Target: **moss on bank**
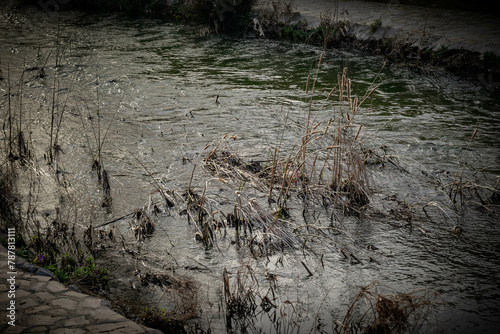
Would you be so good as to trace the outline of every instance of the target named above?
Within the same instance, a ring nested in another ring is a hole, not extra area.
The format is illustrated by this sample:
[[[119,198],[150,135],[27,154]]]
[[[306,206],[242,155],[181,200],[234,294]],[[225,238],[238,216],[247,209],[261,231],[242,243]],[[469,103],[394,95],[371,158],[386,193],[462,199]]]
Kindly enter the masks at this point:
[[[334,21],[323,18],[318,27],[311,27],[306,20],[291,20],[286,18],[291,16],[283,12],[279,13],[274,12],[260,13],[258,19],[261,30],[266,37],[276,39],[315,45],[327,48],[335,48],[371,54],[383,55],[389,63],[404,64],[417,72],[426,73],[439,69],[443,69],[457,76],[471,78],[480,81],[489,88],[493,88],[496,82],[500,82],[500,57],[490,52],[481,53],[464,49],[453,49],[443,45],[437,49],[426,47],[419,47],[407,37],[375,38],[374,35],[381,26],[381,22],[376,22],[369,25],[352,24],[348,21]]]

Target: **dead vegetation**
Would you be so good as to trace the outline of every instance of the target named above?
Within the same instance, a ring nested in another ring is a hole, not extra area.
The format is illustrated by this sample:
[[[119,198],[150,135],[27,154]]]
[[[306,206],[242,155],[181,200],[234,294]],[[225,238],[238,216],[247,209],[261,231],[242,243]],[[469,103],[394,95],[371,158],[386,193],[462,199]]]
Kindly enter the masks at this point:
[[[278,290],[278,282],[277,275],[267,272],[264,280],[260,279],[250,266],[245,265],[238,268],[237,272],[229,272],[225,267],[222,272],[223,290],[221,297],[221,307],[225,317],[227,331],[233,333],[243,333],[247,332],[264,333],[299,333],[301,328],[300,320],[307,312],[300,301],[281,300]],[[270,327],[264,329],[254,320],[258,318],[265,319],[269,323]]]
[[[136,270],[136,275],[141,285],[156,292],[158,296],[155,303],[153,303],[143,311],[136,310],[134,313],[140,313],[139,318],[144,325],[161,330],[166,333],[187,333],[185,327],[186,321],[198,317],[201,312],[198,300],[198,287],[190,278],[181,276],[166,272],[162,273],[149,272],[143,273]],[[160,303],[166,307],[159,307]]]
[[[145,240],[147,236],[152,235],[155,230],[155,224],[153,219],[150,213],[151,211],[150,205],[147,206],[150,208],[144,208],[136,210],[134,214],[134,219],[131,225],[131,229],[133,232],[136,239],[140,241]]]
[[[365,287],[361,288],[357,295],[353,298],[343,319],[337,323],[341,326],[336,332],[341,333],[419,333],[427,317],[434,306],[439,302],[438,295],[434,292],[426,290],[416,291],[405,293],[379,293],[378,290],[382,288],[388,289],[373,283]]]
[[[15,227],[18,246],[23,256],[37,265],[51,269],[61,281],[65,282],[69,279],[80,283],[90,289],[107,289],[107,271],[94,262],[94,257],[101,249],[98,239],[112,239],[112,231],[105,235],[94,228],[92,213],[95,208],[92,203],[87,206],[82,205],[88,197],[82,198],[72,182],[65,158],[67,148],[63,144],[64,123],[70,110],[70,103],[73,97],[72,88],[79,72],[75,71],[69,76],[61,75],[60,71],[64,66],[64,53],[58,37],[54,46],[44,56],[39,49],[35,60],[38,64],[34,67],[24,64],[17,68],[7,67],[6,93],[1,99],[3,121],[0,173],[2,179],[1,218],[7,220],[9,227]],[[93,165],[89,163],[87,167],[89,172],[93,168],[98,170],[99,186],[95,192],[103,195],[103,206],[109,206],[111,202],[110,177],[98,158]],[[40,91],[25,93],[26,87],[32,87],[33,83],[40,84],[44,88]],[[33,77],[29,75],[35,68],[38,74]],[[14,72],[19,80],[10,80]],[[104,143],[105,134],[100,140],[100,146]],[[32,97],[39,94],[44,98],[38,99]]]
[[[328,4],[325,12],[320,15],[320,23],[316,28],[311,24],[297,12],[293,11],[294,7],[293,1],[283,0],[268,2],[267,6],[260,9],[258,17],[254,18],[254,29],[259,36],[264,36],[272,38],[290,40],[296,42],[318,45],[325,47],[340,47],[342,43],[348,40],[352,40],[352,37],[345,35],[351,23],[346,20],[347,11],[339,11],[339,6],[338,1],[333,1]]]
[[[257,297],[258,281],[254,275],[253,270],[248,267],[244,267],[236,273],[232,283],[230,281],[230,274],[225,267],[222,274],[223,284],[224,307],[226,318],[226,326],[230,332],[233,328],[239,331],[245,330],[248,327],[252,327],[253,319],[255,316],[258,304],[257,303]]]
[[[484,171],[489,167],[478,169],[473,167],[468,156],[470,151],[470,146],[477,134],[479,129],[477,123],[467,145],[463,150],[463,153],[452,179],[451,182],[441,181],[442,186],[453,206],[457,210],[465,210],[468,206],[473,206],[493,215],[498,216],[500,215],[498,203],[498,199],[500,196],[499,186],[500,179],[498,176],[493,184],[484,178]]]
[[[284,148],[281,141],[269,149],[270,155],[267,160],[245,162],[236,152],[232,151],[228,140],[236,138],[225,136],[210,150],[205,159],[204,167],[216,176],[230,181],[242,187],[249,185],[263,193],[267,193],[268,203],[278,204],[273,216],[280,218],[287,218],[287,202],[292,194],[302,199],[305,204],[311,200],[331,209],[333,218],[338,216],[333,210],[340,208],[345,214],[354,214],[370,202],[370,180],[366,166],[367,157],[363,156],[357,142],[363,125],[354,124],[354,118],[359,106],[366,96],[361,100],[351,94],[351,82],[347,75],[347,69],[338,78],[338,85],[333,88],[327,99],[331,98],[334,93],[338,93],[338,105],[331,118],[324,121],[316,121],[317,116],[312,115],[311,108],[313,101],[312,96],[308,102],[310,107],[306,112],[303,127],[304,135],[289,149]],[[238,197],[239,212],[234,213],[234,217],[239,217],[238,213],[245,212]],[[309,90],[314,91],[314,82],[311,87],[306,86],[306,95]]]

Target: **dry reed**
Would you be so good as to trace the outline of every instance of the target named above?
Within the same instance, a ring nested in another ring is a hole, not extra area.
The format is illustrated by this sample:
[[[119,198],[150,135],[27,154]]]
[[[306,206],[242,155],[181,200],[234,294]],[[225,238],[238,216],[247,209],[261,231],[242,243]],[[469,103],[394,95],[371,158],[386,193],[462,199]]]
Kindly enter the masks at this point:
[[[438,303],[438,294],[428,290],[415,291],[407,293],[382,294],[377,291],[381,287],[374,283],[362,288],[361,288],[351,302],[343,319],[337,322],[340,326],[337,332],[342,334],[347,333],[418,333],[432,310]]]
[[[317,122],[311,111],[312,97],[309,103],[305,122],[304,133],[288,152],[284,152],[280,142],[277,147],[271,147],[269,151],[273,152],[271,160],[244,162],[236,152],[232,152],[225,136],[210,150],[206,157],[204,166],[215,175],[236,182],[248,184],[261,191],[267,190],[269,203],[276,202],[279,211],[287,212],[287,200],[293,192],[302,198],[320,200],[323,204],[332,205],[340,204],[346,212],[354,212],[355,208],[368,204],[371,192],[369,176],[366,166],[366,158],[359,152],[357,141],[360,135],[361,126],[354,126],[354,117],[360,105],[359,99],[351,94],[351,81],[347,77],[347,69],[343,73],[339,75],[336,90],[338,94],[338,106],[333,117],[323,122]],[[311,89],[307,84],[306,91],[314,92],[314,79]],[[273,198],[273,189],[277,190],[278,196]]]
[[[237,326],[236,330],[243,330],[252,327],[253,321],[257,307],[256,296],[257,298],[258,281],[254,274],[252,269],[248,266],[245,266],[235,274],[232,284],[231,283],[230,274],[225,267],[222,274],[223,282],[223,295],[224,297],[223,302],[226,318],[226,325],[228,330],[232,330],[234,326]]]

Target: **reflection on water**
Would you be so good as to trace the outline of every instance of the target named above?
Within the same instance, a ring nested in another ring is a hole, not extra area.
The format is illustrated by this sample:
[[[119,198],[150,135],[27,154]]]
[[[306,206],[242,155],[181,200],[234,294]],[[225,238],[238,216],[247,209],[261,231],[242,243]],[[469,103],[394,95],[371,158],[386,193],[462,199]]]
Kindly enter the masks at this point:
[[[172,267],[198,280],[206,299],[216,305],[223,267],[235,273],[241,265],[251,265],[262,286],[266,286],[265,271],[277,272],[281,301],[299,299],[305,317],[302,329],[308,332],[315,314],[319,314],[325,332],[333,332],[333,321],[342,317],[342,312],[360,287],[375,281],[401,292],[429,288],[440,292],[445,303],[437,309],[429,331],[460,332],[491,331],[500,321],[498,314],[500,264],[497,253],[500,248],[498,221],[481,210],[454,211],[439,182],[449,182],[460,161],[465,161],[469,170],[478,171],[474,176],[493,184],[500,171],[500,100],[474,84],[444,76],[419,76],[397,66],[384,66],[382,58],[328,50],[317,73],[312,110],[318,121],[333,117],[335,103],[326,99],[343,67],[347,65],[354,93],[363,96],[377,84],[377,89],[365,102],[355,120],[364,127],[364,147],[384,147],[404,168],[372,166],[375,193],[371,205],[382,213],[392,209],[386,197],[395,195],[415,210],[416,221],[407,223],[348,218],[343,218],[337,227],[344,232],[326,241],[319,239],[312,242],[307,261],[315,273],[309,278],[301,265],[302,254],[290,251],[265,259],[255,258],[221,237],[218,250],[205,251],[193,238],[193,227],[185,223],[187,219],[171,209],[159,217],[157,232],[141,246],[141,260],[124,257],[117,259],[118,249],[108,261],[118,261],[116,279],[128,285],[137,266],[157,271]],[[28,68],[23,77],[23,109],[31,120],[32,141],[43,152],[50,126],[48,114],[55,85],[59,112],[66,105],[61,128],[60,143],[64,151],[64,168],[77,196],[100,205],[94,195],[90,167],[97,141],[102,141],[102,157],[112,181],[113,205],[111,212],[99,209],[92,213],[103,223],[142,207],[156,187],[153,177],[168,189],[186,189],[196,164],[192,182],[201,192],[208,176],[199,163],[206,146],[227,134],[238,136],[232,148],[248,159],[267,160],[269,147],[277,143],[286,120],[285,142],[292,146],[300,137],[299,128],[309,104],[303,98],[308,75],[316,76],[316,65],[323,50],[310,46],[285,43],[249,37],[241,39],[215,36],[196,36],[191,28],[152,20],[128,20],[121,17],[107,17],[62,12],[59,20],[34,21],[33,8],[1,15],[0,58],[4,78],[8,67],[16,87],[23,67]],[[224,205],[234,204],[235,190],[211,181],[208,191]],[[146,288],[119,292],[132,300],[157,300],[158,296]],[[204,311],[212,320],[212,328],[224,329],[224,321],[213,304]],[[343,247],[353,250],[362,261],[357,266],[345,261],[338,249]],[[426,219],[421,207],[430,201],[438,204],[430,207],[432,220]],[[117,227],[123,235],[132,236],[127,222],[120,222]],[[466,229],[465,237],[457,237],[451,230],[455,224]],[[2,110],[7,110],[6,85],[2,89]],[[181,271],[188,266],[206,267],[210,270]],[[300,219],[301,202],[294,198],[297,209],[292,212]],[[479,130],[473,141],[469,142],[476,123]],[[365,248],[374,244],[379,250],[373,254]],[[251,196],[262,197],[255,190],[247,189]],[[60,66],[54,68],[56,53]],[[262,320],[263,326],[271,326],[268,320]],[[51,80],[57,69],[58,81]],[[38,75],[43,66],[46,76]]]

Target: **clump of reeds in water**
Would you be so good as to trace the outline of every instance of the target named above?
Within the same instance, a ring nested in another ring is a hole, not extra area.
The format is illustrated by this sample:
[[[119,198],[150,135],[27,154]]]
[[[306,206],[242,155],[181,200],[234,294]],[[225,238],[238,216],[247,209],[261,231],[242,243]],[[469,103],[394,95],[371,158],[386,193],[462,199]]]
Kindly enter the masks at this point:
[[[377,285],[374,283],[360,289],[349,305],[346,313],[344,317],[341,321],[337,321],[336,333],[408,333],[419,332],[433,308],[439,302],[437,293],[427,290],[415,291],[406,293],[382,294],[377,291]]]
[[[134,233],[135,238],[140,241],[145,239],[149,235],[153,234],[155,227],[154,221],[146,209],[140,209],[135,212],[135,217],[134,222],[132,226],[132,229]]]
[[[205,196],[205,191],[200,195],[189,186],[188,189],[181,195],[185,208],[179,213],[187,215],[188,219],[188,223],[194,224],[196,230],[195,235],[196,240],[204,244],[207,249],[213,247],[216,241],[216,233],[219,228],[224,226],[223,222],[216,216],[217,210],[213,210],[213,206],[217,204]]]
[[[155,304],[148,307],[143,315],[142,321],[144,325],[150,326],[161,330],[166,333],[186,333],[184,325],[187,320],[200,316],[200,305],[198,299],[198,287],[190,278],[179,276],[169,272],[159,273],[150,272],[144,273],[136,271],[136,275],[139,279],[141,285],[159,291],[158,298]],[[161,301],[164,307],[159,308]]]
[[[346,213],[354,213],[356,209],[369,203],[370,193],[370,184],[364,156],[360,152],[358,140],[362,126],[355,125],[354,118],[361,102],[357,97],[351,95],[351,81],[347,77],[346,69],[338,78],[338,85],[328,94],[329,99],[336,90],[338,94],[338,104],[331,118],[325,121],[316,121],[311,112],[312,96],[303,133],[292,148],[286,151],[280,142],[270,149],[272,156],[263,162],[244,162],[237,153],[228,150],[229,145],[222,145],[222,141],[227,140],[226,136],[209,152],[205,160],[205,167],[215,175],[229,179],[250,184],[259,190],[268,192],[269,203],[277,203],[279,213],[287,213],[287,200],[293,192],[305,200],[310,199],[320,200],[324,205],[340,205]]]
[[[206,195],[206,185],[201,195],[190,187],[179,196],[174,197],[180,200],[181,209],[179,215],[186,215],[189,223],[195,225],[195,239],[207,248],[211,248],[217,243],[217,236],[222,230],[225,237],[227,227],[235,228],[235,243],[248,243],[254,255],[269,255],[270,251],[298,246],[298,240],[288,227],[287,222],[281,219],[276,215],[263,209],[255,198],[249,198],[241,192],[237,191],[235,202],[231,211],[224,211],[218,202]]]
[[[269,255],[271,251],[299,246],[301,242],[296,234],[302,228],[291,225],[294,219],[290,214],[288,203],[292,195],[303,201],[305,208],[311,201],[321,205],[330,210],[332,220],[339,219],[337,213],[339,209],[346,215],[359,214],[361,209],[369,203],[371,192],[366,160],[358,141],[362,126],[354,124],[354,118],[360,105],[373,90],[360,100],[351,93],[351,83],[345,68],[338,78],[338,83],[326,99],[330,99],[337,92],[338,99],[331,115],[322,121],[316,121],[319,115],[312,115],[313,96],[310,97],[309,107],[305,114],[302,130],[295,144],[283,146],[282,139],[268,150],[267,159],[246,161],[232,149],[231,141],[236,140],[236,136],[223,136],[208,152],[204,160],[204,167],[226,183],[231,183],[238,187],[232,212],[223,213],[219,210],[209,210],[204,207],[208,201],[205,195],[205,188],[201,197],[194,196],[188,191],[184,197],[187,198],[188,216],[202,227],[206,227],[207,218],[215,220],[210,213],[217,211],[223,216],[219,220],[225,226],[235,227],[236,242],[246,241],[254,256]],[[216,224],[211,224],[209,229],[197,227],[199,241],[213,240]],[[265,206],[256,198],[245,195],[244,187],[252,187],[261,194],[260,198],[267,197],[269,206]],[[286,123],[278,136],[283,138],[287,128]],[[306,93],[314,91],[314,83],[311,90],[308,82]]]
[[[297,237],[291,232],[287,222],[279,217],[275,214],[262,209],[256,199],[249,199],[241,193],[237,192],[236,197],[236,201],[233,212],[227,215],[227,219],[228,223],[236,228],[236,237],[238,242],[242,232],[250,234],[247,238],[250,248],[254,254],[263,255],[268,255],[270,250],[274,250],[288,248],[295,248],[299,243]]]
[[[225,267],[223,273],[223,305],[225,310],[226,320],[226,325],[228,330],[232,329],[236,326],[235,330],[244,330],[251,327],[257,308],[257,298],[258,281],[250,267],[246,266],[233,275],[232,283],[231,284],[230,274]]]
[[[498,215],[499,214],[497,205],[500,203],[500,192],[498,186],[500,183],[500,178],[497,177],[495,185],[491,184],[480,177],[487,168],[476,170],[472,169],[467,162],[467,155],[470,151],[469,147],[476,136],[479,129],[478,124],[476,124],[470,139],[458,164],[457,169],[453,175],[453,180],[449,183],[444,185],[444,189],[455,209],[464,209],[468,204],[483,209],[490,214]]]

